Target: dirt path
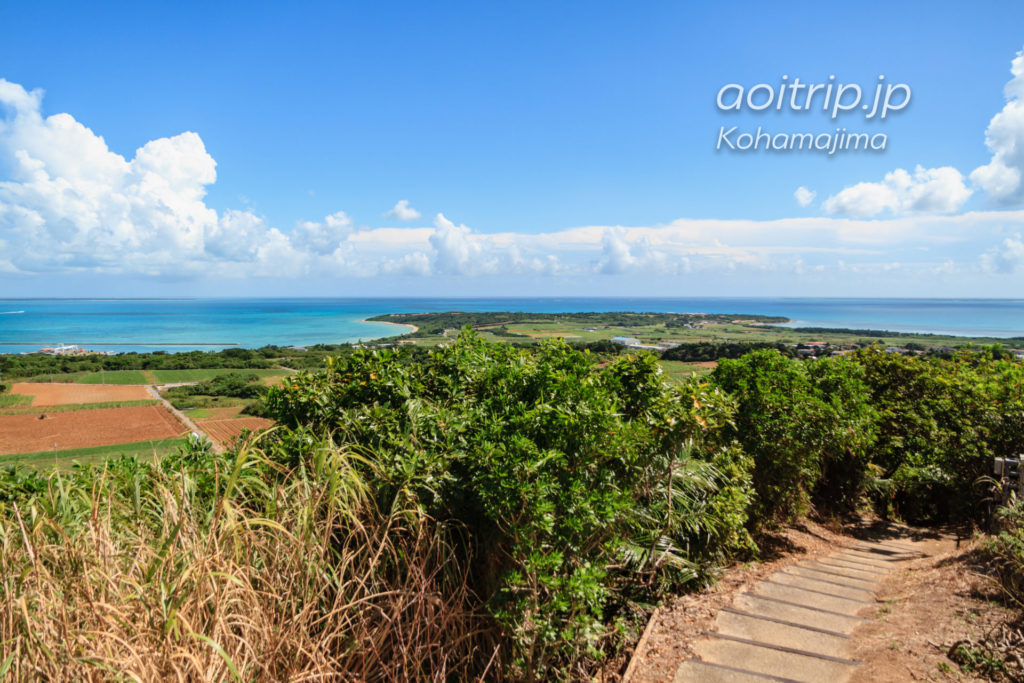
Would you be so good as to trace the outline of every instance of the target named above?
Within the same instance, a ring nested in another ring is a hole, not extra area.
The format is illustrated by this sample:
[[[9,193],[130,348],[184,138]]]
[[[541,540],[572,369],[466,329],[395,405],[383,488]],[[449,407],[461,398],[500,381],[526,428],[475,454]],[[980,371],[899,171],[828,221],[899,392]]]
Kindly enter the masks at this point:
[[[891,632],[872,641],[869,629],[890,609],[888,594],[921,562],[937,563],[956,547],[955,539],[940,534],[893,525],[860,525],[841,534],[809,521],[776,535],[764,548],[761,563],[732,567],[708,590],[679,596],[655,612],[625,675],[629,683],[698,680],[714,681],[817,680],[911,680],[902,661],[899,676],[859,676],[893,666],[893,656],[904,654],[892,646]],[[800,674],[800,661],[809,662],[810,675]],[[717,662],[729,667],[756,671],[749,673],[713,666]],[[942,571],[963,574],[962,570],[947,564]],[[926,634],[931,623],[917,625],[919,631]],[[913,615],[917,607],[907,603],[905,611]],[[874,642],[875,650],[864,650],[866,642]],[[791,651],[811,652],[821,656],[810,656]],[[701,666],[702,655],[711,666]],[[939,672],[935,662],[931,662],[932,671]]]
[[[873,620],[857,631],[855,658],[864,662],[851,679],[855,683],[894,683],[898,681],[959,681],[1024,680],[1024,637],[1021,633],[1021,611],[1008,606],[1001,588],[988,573],[978,549],[983,540],[977,539],[958,544],[951,541],[933,545],[927,557],[907,563],[879,591],[880,605]],[[975,661],[969,662],[952,652],[962,643]],[[990,677],[985,676],[986,665],[1003,671]],[[985,641],[997,647],[989,649],[980,646]],[[967,663],[962,669],[957,660]]]
[[[854,633],[874,618],[879,606],[877,592],[885,581],[906,561],[924,556],[923,542],[899,534],[893,539],[851,542],[823,555],[814,556],[775,572],[738,595],[731,605],[720,610],[713,625],[694,646],[695,656],[682,661],[674,676],[674,683],[762,681],[768,676],[780,680],[806,682],[827,681],[841,683],[848,681],[864,663],[854,658],[857,641]]]
[[[147,386],[146,389],[151,396],[162,403],[165,408],[169,411],[188,428],[188,430],[198,435],[205,436],[212,445],[213,450],[218,453],[223,451],[223,447],[205,431],[199,427],[196,423],[175,407],[161,395],[156,386]]]

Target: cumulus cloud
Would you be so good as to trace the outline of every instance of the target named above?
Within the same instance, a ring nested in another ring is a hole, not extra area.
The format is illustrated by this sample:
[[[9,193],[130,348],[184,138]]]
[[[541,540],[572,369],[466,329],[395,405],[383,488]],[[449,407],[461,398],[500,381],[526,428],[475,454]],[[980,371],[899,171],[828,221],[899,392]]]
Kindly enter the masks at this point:
[[[1001,244],[982,255],[981,262],[983,270],[1005,274],[1011,274],[1017,272],[1024,264],[1024,242],[1018,234],[1016,236],[1004,239]]]
[[[992,153],[991,162],[974,170],[970,176],[973,183],[984,190],[991,199],[1002,205],[1018,205],[1024,201],[1024,118],[1024,51],[1020,51],[1010,65],[1013,78],[1005,85],[1004,92],[1007,102],[1003,109],[992,118],[986,131],[986,144]]]
[[[477,274],[487,271],[492,264],[485,259],[483,240],[478,236],[474,236],[466,225],[456,225],[439,212],[434,220],[435,230],[429,241],[435,253],[435,270],[441,273],[463,275]]]
[[[422,215],[419,211],[409,205],[409,201],[405,199],[401,199],[396,203],[394,207],[385,214],[388,217],[403,221],[411,221],[419,219]]]
[[[690,267],[690,259],[681,254],[679,248],[669,249],[654,247],[651,234],[645,234],[639,230],[628,230],[621,227],[609,227],[603,231],[601,258],[594,269],[600,273],[617,275],[632,272],[645,272],[653,274],[677,274],[688,271]]]
[[[216,164],[197,135],[191,132],[152,141],[141,147],[130,161],[108,149],[104,140],[66,113],[43,118],[40,112],[41,92],[28,93],[21,86],[0,79],[0,110],[9,114],[0,119],[0,162],[10,180],[0,181],[0,233],[13,259],[22,270],[48,270],[55,267],[131,268],[148,273],[180,257],[203,253],[205,235],[216,230],[218,215],[203,202],[207,186],[216,180]]]
[[[943,167],[926,169],[919,165],[912,174],[904,169],[898,169],[887,174],[881,182],[862,182],[847,188],[825,200],[821,205],[826,213],[844,215],[862,218],[875,216],[887,210],[893,215],[910,214],[950,213],[959,209],[972,194],[959,171],[951,167]]]
[[[808,207],[816,196],[816,193],[803,186],[799,186],[794,193],[794,197],[799,205],[802,207]]]
[[[905,214],[950,213],[959,209],[971,196],[974,188],[984,191],[989,199],[999,205],[1014,206],[1024,203],[1024,49],[1011,62],[1011,80],[1004,86],[1005,106],[991,120],[986,130],[985,142],[992,155],[988,163],[977,168],[968,176],[973,187],[968,187],[962,174],[952,167],[925,169],[918,165],[913,174],[901,169],[891,172],[880,182],[862,182],[846,188],[824,201],[822,207],[827,213],[861,217],[872,217],[887,211],[894,215]],[[805,205],[798,194],[797,201]]]
[[[190,132],[150,141],[127,157],[110,150],[103,138],[68,114],[42,115],[43,94],[0,79],[0,273],[128,273],[174,278],[211,277],[337,278],[382,276],[467,278],[471,277],[560,276],[586,283],[597,277],[675,277],[690,272],[794,272],[812,275],[841,261],[849,273],[881,273],[895,262],[924,262],[919,249],[926,248],[929,268],[943,267],[967,255],[976,271],[980,258],[989,272],[1021,271],[1021,238],[1006,239],[998,249],[986,249],[1012,231],[1024,231],[1024,211],[983,212],[963,215],[938,215],[966,199],[962,178],[952,168],[892,172],[884,180],[829,199],[825,210],[845,216],[792,218],[772,221],[682,219],[651,226],[580,226],[545,232],[513,231],[488,234],[438,213],[427,227],[360,227],[343,211],[285,228],[273,226],[249,208],[216,211],[204,203],[208,187],[217,179],[217,165],[198,134]],[[419,215],[404,199],[394,207],[395,217]],[[857,220],[881,211],[902,214],[883,219]],[[794,197],[813,202],[813,192],[800,187]],[[970,239],[984,246],[969,250]]]
[[[334,252],[342,247],[347,238],[354,231],[354,222],[344,211],[340,211],[326,217],[322,222],[305,221],[301,223],[292,231],[291,236],[292,241],[295,246],[315,254],[328,254]]]

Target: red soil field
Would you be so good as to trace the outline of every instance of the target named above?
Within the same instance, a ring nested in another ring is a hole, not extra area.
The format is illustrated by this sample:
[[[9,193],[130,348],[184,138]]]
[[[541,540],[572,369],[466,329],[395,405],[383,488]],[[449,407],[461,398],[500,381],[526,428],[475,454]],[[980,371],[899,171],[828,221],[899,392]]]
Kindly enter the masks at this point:
[[[214,440],[223,445],[227,445],[239,436],[244,428],[254,432],[272,426],[274,422],[268,419],[256,417],[243,417],[232,419],[195,419],[196,424],[208,434]]]
[[[57,450],[109,445],[148,440],[164,439],[182,435],[186,428],[162,406],[127,407],[48,413],[30,413],[11,415],[0,415],[0,455],[48,451],[56,446]]]
[[[149,400],[153,398],[144,386],[130,385],[97,385],[75,384],[25,383],[14,383],[10,393],[33,396],[32,407],[119,401]]]

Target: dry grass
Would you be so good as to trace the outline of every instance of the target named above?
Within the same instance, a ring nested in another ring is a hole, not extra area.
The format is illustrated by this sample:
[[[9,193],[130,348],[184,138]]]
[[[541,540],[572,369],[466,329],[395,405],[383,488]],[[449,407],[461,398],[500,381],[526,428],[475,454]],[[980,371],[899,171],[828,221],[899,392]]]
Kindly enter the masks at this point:
[[[186,462],[165,470],[124,463],[91,473],[52,474],[35,494],[0,494],[0,679],[63,681],[104,680],[271,680],[275,681],[465,679],[477,671],[500,676],[491,624],[479,612],[450,543],[458,540],[426,518],[410,510],[377,511],[347,454],[330,449],[315,450],[304,464],[286,473],[250,446],[228,460]]]

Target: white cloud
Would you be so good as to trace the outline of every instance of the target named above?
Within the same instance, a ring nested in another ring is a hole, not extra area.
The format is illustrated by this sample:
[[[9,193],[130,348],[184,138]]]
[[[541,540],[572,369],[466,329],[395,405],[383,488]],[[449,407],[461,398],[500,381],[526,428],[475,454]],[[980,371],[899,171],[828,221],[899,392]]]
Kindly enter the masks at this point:
[[[436,272],[448,274],[465,275],[478,274],[489,269],[490,263],[485,262],[483,240],[478,236],[473,235],[471,229],[464,225],[456,225],[439,212],[434,220],[435,230],[429,241],[435,253],[434,263]]]
[[[1024,243],[1019,234],[1013,237],[1004,239],[1001,244],[982,255],[981,260],[982,270],[1006,274],[1016,273],[1024,264]]]
[[[862,218],[875,216],[887,210],[893,215],[912,214],[950,213],[958,210],[973,192],[965,185],[963,175],[951,166],[928,169],[917,166],[912,174],[901,168],[886,174],[881,183],[862,182],[847,188],[825,200],[821,205],[825,212]]]
[[[326,217],[323,222],[316,222],[308,221],[300,223],[291,234],[291,240],[295,246],[315,254],[329,254],[341,247],[345,240],[354,231],[354,224],[351,218],[342,210]]]
[[[422,215],[419,211],[409,205],[409,200],[403,199],[398,201],[394,207],[385,214],[387,217],[394,218],[401,221],[411,221],[419,219]]]
[[[798,204],[802,207],[807,207],[814,200],[816,193],[803,186],[799,186],[794,193],[794,196]]]
[[[1003,109],[992,118],[986,131],[986,144],[992,153],[991,162],[974,170],[970,176],[973,183],[984,190],[995,202],[1005,205],[1019,205],[1024,200],[1024,117],[1024,51],[1018,53],[1011,65],[1012,78],[1003,89],[1007,102]]]
[[[0,206],[9,207],[0,213],[0,233],[13,260],[22,270],[50,270],[56,267],[91,268],[153,272],[181,258],[202,253],[205,233],[217,230],[218,216],[204,204],[205,187],[216,179],[215,163],[197,134],[189,132],[152,141],[140,148],[131,161],[109,150],[104,140],[66,113],[43,118],[40,113],[41,93],[27,93],[21,86],[0,79],[0,110],[11,114],[0,119],[0,168],[6,169],[10,180],[0,181]]]
[[[678,249],[665,249],[665,242],[655,246],[654,240],[658,238],[639,229],[628,229],[618,226],[604,229],[602,241],[602,257],[594,269],[600,273],[616,275],[631,272],[642,272],[662,274],[676,274],[689,271],[690,266],[689,258],[680,254]]]
[[[945,272],[966,260],[976,273],[1022,271],[1020,237],[1004,240],[996,251],[987,248],[1016,231],[1024,232],[1024,211],[979,212],[960,215],[935,215],[966,199],[962,178],[952,169],[894,171],[881,182],[852,187],[827,201],[826,211],[868,217],[887,210],[900,216],[869,220],[846,217],[804,217],[769,221],[681,219],[653,226],[590,225],[538,233],[526,231],[486,233],[437,214],[431,226],[361,228],[343,211],[281,230],[250,209],[216,211],[205,204],[206,189],[217,180],[217,165],[195,132],[149,141],[128,158],[109,149],[103,138],[67,114],[41,115],[42,94],[0,79],[0,272],[7,274],[58,273],[125,273],[175,278],[208,277],[336,278],[385,276],[510,278],[502,282],[526,282],[526,276],[558,276],[575,283],[590,283],[602,277],[631,278],[679,277],[687,273],[795,273],[815,277],[827,267],[845,273],[876,274],[894,270],[911,273],[917,263],[926,273]],[[400,200],[394,210],[416,211]]]

